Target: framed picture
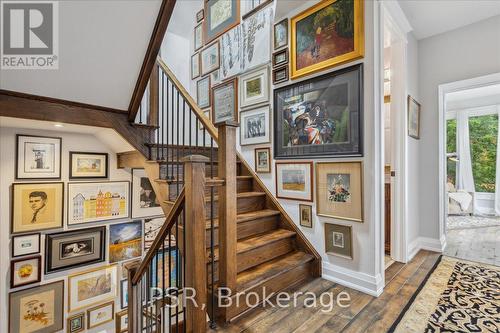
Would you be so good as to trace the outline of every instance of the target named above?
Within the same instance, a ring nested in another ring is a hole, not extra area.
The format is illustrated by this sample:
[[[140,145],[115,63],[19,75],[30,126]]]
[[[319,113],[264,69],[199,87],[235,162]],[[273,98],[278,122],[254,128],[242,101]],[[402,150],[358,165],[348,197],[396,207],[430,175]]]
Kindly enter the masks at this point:
[[[85,313],[83,312],[72,316],[67,319],[67,333],[76,333],[83,332],[85,329]]]
[[[269,106],[266,106],[247,111],[241,112],[241,116],[240,145],[250,145],[255,144],[266,143],[270,142],[270,138],[269,111]]]
[[[86,271],[71,275],[68,278],[69,291],[68,292],[68,312],[73,312],[77,310],[98,304],[115,298],[117,294],[117,265],[111,265],[96,268]]]
[[[220,70],[221,74],[221,79],[224,80],[224,79],[238,75],[243,69],[243,61],[242,57],[243,43],[241,30],[241,26],[238,25],[221,36],[220,41],[221,62],[221,66]]]
[[[114,317],[114,302],[110,302],[96,306],[87,310],[87,323],[88,329],[90,329],[104,324],[113,321]]]
[[[197,23],[198,23],[204,19],[204,9],[201,9],[201,10],[197,12],[196,17]]]
[[[362,65],[360,64],[308,80],[296,83],[274,90],[274,125],[275,145],[274,150],[275,158],[303,158],[319,156],[362,156],[362,126],[363,104]]]
[[[206,108],[210,107],[211,103],[210,98],[210,91],[211,87],[210,80],[210,76],[207,76],[197,81],[197,103],[200,108]]]
[[[200,49],[203,45],[203,24],[201,23],[194,27],[194,50],[196,51]]]
[[[313,202],[313,162],[275,162],[276,180],[276,197],[278,198]]]
[[[261,69],[242,75],[240,78],[240,107],[243,108],[269,102],[269,70],[267,66]]]
[[[205,109],[207,110],[201,110],[203,111],[203,115],[210,123],[211,121],[211,109]],[[205,127],[202,121],[199,121],[198,128],[200,131],[204,129]]]
[[[300,225],[304,227],[312,228],[312,206],[303,204],[299,204],[299,213]]]
[[[286,18],[281,21],[275,24],[274,27],[274,37],[273,41],[274,49],[278,49],[287,45],[288,45],[288,19]]]
[[[106,253],[106,226],[83,229],[72,230],[63,232],[47,234],[45,242],[45,274],[47,274],[55,272],[88,265],[105,261]]]
[[[362,162],[358,161],[352,162],[320,162],[316,163],[316,190],[317,192],[316,211],[318,215],[323,216],[354,221],[359,222],[363,222],[363,198],[362,177],[363,169]]]
[[[126,310],[122,310],[124,311],[117,312],[115,316],[115,319],[116,333],[123,333],[128,332],[128,311]]]
[[[63,329],[64,323],[64,280],[14,292],[9,293],[9,332],[28,332],[47,333],[58,332]]]
[[[255,171],[259,173],[271,173],[271,165],[270,148],[256,148],[255,151]]]
[[[156,216],[163,215],[164,213],[155,193],[151,183],[144,169],[132,169],[132,218],[136,218]]]
[[[420,139],[420,118],[421,106],[415,99],[408,95],[408,135],[413,138]]]
[[[10,270],[11,274],[10,279],[10,287],[14,288],[31,284],[41,281],[41,255],[37,255],[31,257],[23,258],[11,261],[11,265]]]
[[[241,25],[242,31],[243,48],[242,49],[242,70],[245,72],[253,68],[255,68],[270,62],[271,50],[271,31],[274,20],[273,6],[269,6],[254,13],[243,21]]]
[[[162,251],[157,253],[152,261],[152,267],[151,272],[156,272],[156,274],[151,274],[151,286],[156,286],[160,291],[164,289],[169,288],[177,287],[177,279],[181,279],[179,270],[181,267],[181,256],[179,255],[179,251],[177,247],[173,246]],[[170,268],[166,267],[165,270],[163,265],[170,266]],[[163,285],[165,280],[165,286]]]
[[[220,68],[220,60],[219,45],[219,41],[217,41],[212,44],[206,47],[200,52],[201,72],[201,76],[204,76]]]
[[[198,77],[200,76],[200,55],[199,53],[195,53],[195,54],[191,56],[191,79],[193,80]]]
[[[12,184],[12,223],[11,227],[12,233],[17,233],[44,230],[64,227],[63,226],[64,182],[56,182],[54,183],[16,183]]]
[[[242,13],[243,19],[245,19],[250,16],[254,13],[260,10],[264,7],[271,3],[274,0],[251,0],[247,1],[241,1],[242,9]]]
[[[69,152],[70,160],[70,171],[69,178],[72,179],[97,178],[108,178],[108,153],[76,152]]]
[[[288,49],[286,48],[281,50],[280,50],[273,53],[272,60],[273,68],[282,66],[283,65],[288,64],[289,60],[289,58]]]
[[[210,73],[211,87],[212,87],[218,84],[222,81],[220,73],[220,69],[218,70],[214,70],[214,71]]]
[[[61,163],[62,139],[59,137],[48,137],[25,135],[18,134],[16,137],[16,179],[61,179]]]
[[[129,217],[129,209],[130,195],[129,197],[130,182],[126,181],[114,181],[110,182],[102,182],[68,183],[68,225],[87,223],[125,218]]]
[[[287,65],[282,65],[284,66],[277,67],[273,69],[273,84],[277,84],[285,82],[289,80],[289,66]]]
[[[325,223],[325,249],[326,253],[348,259],[353,259],[352,246],[352,227],[350,226],[334,224]]]
[[[144,248],[145,252],[147,252],[156,238],[161,228],[165,222],[165,216],[160,218],[148,219],[145,220],[144,229]],[[173,234],[170,235],[170,241],[166,238],[164,243],[164,247],[171,247],[176,246],[176,242],[175,238]]]
[[[325,0],[309,8],[291,19],[291,78],[293,79],[364,57],[364,12],[362,0],[345,1],[341,0]]]
[[[36,254],[40,253],[41,239],[41,233],[34,233],[32,234],[28,234],[16,236],[12,236],[12,258],[28,255]]]
[[[120,281],[120,308],[123,309],[127,308],[128,306],[128,280],[126,279]]]
[[[215,39],[233,27],[239,24],[240,20],[240,0],[207,0],[205,3],[204,13],[205,11],[204,30],[205,41],[208,43]]]
[[[211,100],[213,101],[212,110],[212,119],[214,124],[223,122],[227,120],[231,120],[238,121],[238,83],[237,78],[234,78],[213,87],[211,93]]]
[[[142,254],[142,220],[137,221],[115,224],[109,226],[109,262],[112,263],[140,257]]]

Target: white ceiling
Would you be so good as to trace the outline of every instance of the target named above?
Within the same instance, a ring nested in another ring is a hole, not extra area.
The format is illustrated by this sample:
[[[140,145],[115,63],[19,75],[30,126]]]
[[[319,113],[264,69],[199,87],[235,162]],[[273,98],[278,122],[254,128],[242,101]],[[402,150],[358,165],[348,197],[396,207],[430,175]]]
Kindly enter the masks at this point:
[[[485,106],[495,105],[500,104],[500,84],[495,84],[497,85],[492,85],[475,88],[448,93],[446,95],[447,110],[452,110]]]
[[[400,5],[411,25],[416,38],[421,39],[459,28],[500,14],[500,0],[398,0]]]

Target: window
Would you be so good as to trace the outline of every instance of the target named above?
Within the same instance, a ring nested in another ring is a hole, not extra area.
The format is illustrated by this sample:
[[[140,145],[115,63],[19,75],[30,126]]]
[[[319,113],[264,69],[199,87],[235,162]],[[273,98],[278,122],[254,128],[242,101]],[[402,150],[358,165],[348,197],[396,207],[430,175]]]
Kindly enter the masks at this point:
[[[469,116],[469,132],[473,175],[475,184],[475,188],[477,192],[484,192],[495,193],[496,162],[498,127],[498,114],[489,114],[491,115],[473,116]],[[447,140],[450,141],[450,135]],[[449,141],[447,146],[450,147]],[[456,130],[456,121],[455,128]]]
[[[447,161],[447,181],[455,186],[456,186],[456,170],[457,166],[456,153],[456,123],[457,125],[456,119],[447,120],[447,147],[446,151],[448,156]]]

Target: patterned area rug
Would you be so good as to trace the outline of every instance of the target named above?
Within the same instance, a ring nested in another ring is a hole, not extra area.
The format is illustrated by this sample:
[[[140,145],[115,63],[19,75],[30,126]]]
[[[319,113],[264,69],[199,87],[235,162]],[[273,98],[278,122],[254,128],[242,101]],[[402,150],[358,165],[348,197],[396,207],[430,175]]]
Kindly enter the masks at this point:
[[[474,228],[494,226],[500,226],[500,217],[472,216],[456,216],[450,215],[447,219],[447,230],[461,229]]]
[[[405,333],[456,332],[500,332],[500,267],[482,264],[446,257],[441,257],[391,328],[389,332]]]

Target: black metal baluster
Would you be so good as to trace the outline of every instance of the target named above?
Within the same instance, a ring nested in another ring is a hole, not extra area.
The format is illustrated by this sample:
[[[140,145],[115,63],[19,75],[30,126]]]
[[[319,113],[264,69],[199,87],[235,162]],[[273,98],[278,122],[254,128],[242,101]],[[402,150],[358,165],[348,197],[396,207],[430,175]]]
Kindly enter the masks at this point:
[[[172,249],[171,240],[171,232],[169,232],[168,235],[168,279],[168,283],[169,287],[173,287],[171,285],[171,253]],[[172,313],[171,315],[172,308],[173,307],[169,306],[168,311],[168,317],[169,329],[169,333],[171,330],[171,323]],[[165,282],[165,278],[164,276],[164,280]]]
[[[179,143],[179,133],[181,129],[180,130],[179,121],[179,102],[180,94],[178,90],[177,91],[177,117],[176,122],[177,124],[176,133],[177,159],[177,163],[180,163],[180,157],[179,152],[180,154]],[[180,192],[179,189],[180,181],[179,174],[180,164],[178,164],[177,173],[176,194],[177,198]]]
[[[139,123],[142,124],[142,100],[141,103],[139,105]]]
[[[186,109],[186,102],[184,98],[183,100],[183,120],[182,124],[183,128],[185,127],[186,123],[185,119]],[[183,157],[187,156],[187,155],[185,151],[186,150],[185,141],[186,132],[184,130],[183,133]],[[184,174],[185,170],[183,168],[182,179],[183,177],[183,183],[182,183],[184,186]]]
[[[182,267],[182,279],[184,280],[183,287],[184,289],[185,285],[185,281],[186,263],[185,257],[186,249],[186,234],[187,233],[183,232],[183,249],[182,253],[184,254],[184,259],[181,263]],[[183,327],[183,331],[186,332],[186,306],[185,302],[182,303],[183,311],[183,320],[184,322]],[[186,230],[185,207],[184,205],[184,208],[182,212],[182,218],[184,231]],[[187,291],[183,290],[183,294]]]

